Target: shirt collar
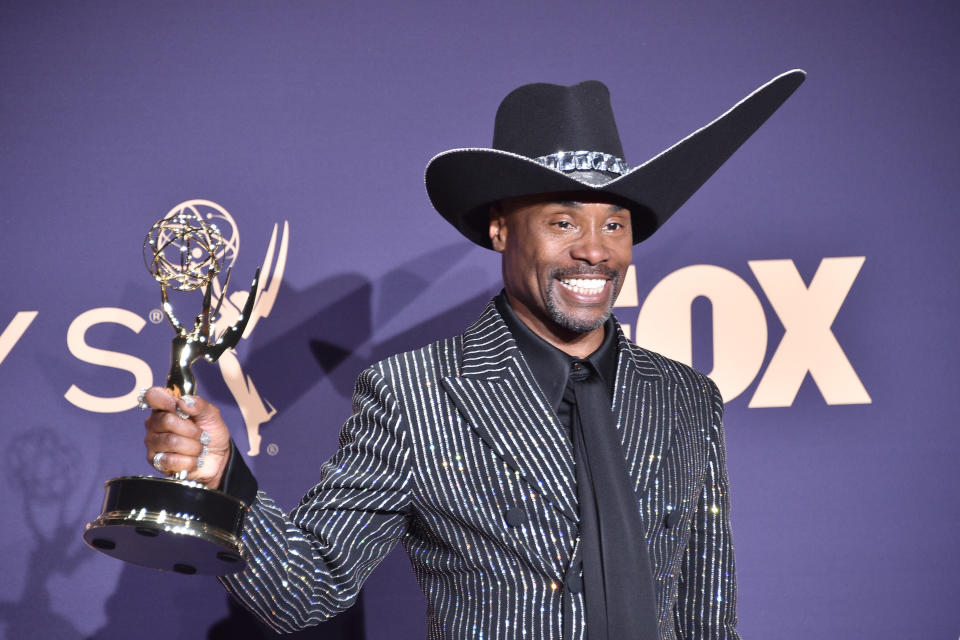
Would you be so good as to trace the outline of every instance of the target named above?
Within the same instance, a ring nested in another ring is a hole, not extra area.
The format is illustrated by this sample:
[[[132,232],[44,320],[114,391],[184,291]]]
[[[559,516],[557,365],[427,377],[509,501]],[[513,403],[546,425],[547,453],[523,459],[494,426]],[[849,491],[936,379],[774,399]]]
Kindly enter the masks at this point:
[[[551,407],[555,410],[559,407],[566,386],[570,363],[581,359],[569,355],[545,341],[531,330],[516,314],[509,302],[504,290],[494,299],[497,309],[514,338],[536,381],[539,385]],[[586,358],[599,373],[602,380],[612,396],[616,373],[617,359],[617,346],[615,321],[611,315],[604,324],[604,338],[600,347]]]

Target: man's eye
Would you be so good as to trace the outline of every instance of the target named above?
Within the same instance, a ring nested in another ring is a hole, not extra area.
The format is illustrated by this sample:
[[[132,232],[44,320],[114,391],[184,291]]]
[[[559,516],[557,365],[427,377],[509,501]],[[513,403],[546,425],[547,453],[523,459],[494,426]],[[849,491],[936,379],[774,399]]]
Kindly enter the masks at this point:
[[[558,228],[563,229],[572,229],[573,227],[572,223],[568,221],[560,220],[562,221],[557,221],[555,224]]]
[[[606,229],[610,231],[615,231],[624,228],[623,224],[616,222],[610,222],[605,225]]]

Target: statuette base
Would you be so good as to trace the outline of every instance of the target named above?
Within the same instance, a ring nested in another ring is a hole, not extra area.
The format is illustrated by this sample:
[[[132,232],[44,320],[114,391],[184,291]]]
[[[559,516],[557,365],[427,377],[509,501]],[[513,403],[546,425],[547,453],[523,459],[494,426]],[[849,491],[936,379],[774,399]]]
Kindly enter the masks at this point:
[[[227,575],[241,570],[247,565],[240,539],[246,507],[240,500],[222,492],[206,488],[195,482],[145,476],[129,476],[111,479],[105,485],[106,496],[101,514],[86,526],[83,537],[88,545],[108,555],[136,565],[190,575]]]

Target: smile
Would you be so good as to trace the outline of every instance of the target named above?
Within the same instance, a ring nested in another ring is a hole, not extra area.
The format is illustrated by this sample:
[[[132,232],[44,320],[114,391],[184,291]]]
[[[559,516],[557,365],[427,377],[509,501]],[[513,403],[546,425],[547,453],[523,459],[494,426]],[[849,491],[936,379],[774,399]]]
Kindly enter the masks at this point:
[[[582,295],[595,295],[600,293],[604,288],[608,281],[600,278],[564,278],[559,280],[564,287],[577,294]]]

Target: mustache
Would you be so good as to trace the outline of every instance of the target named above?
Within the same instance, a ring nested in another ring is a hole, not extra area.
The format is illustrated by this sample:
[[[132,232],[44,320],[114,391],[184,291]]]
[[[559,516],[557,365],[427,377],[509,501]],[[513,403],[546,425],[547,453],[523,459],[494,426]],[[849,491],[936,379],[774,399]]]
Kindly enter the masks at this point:
[[[581,276],[601,276],[613,281],[619,280],[620,276],[619,272],[604,265],[600,265],[592,266],[584,264],[580,264],[567,267],[558,267],[553,269],[549,272],[549,276],[554,279],[560,279]]]

